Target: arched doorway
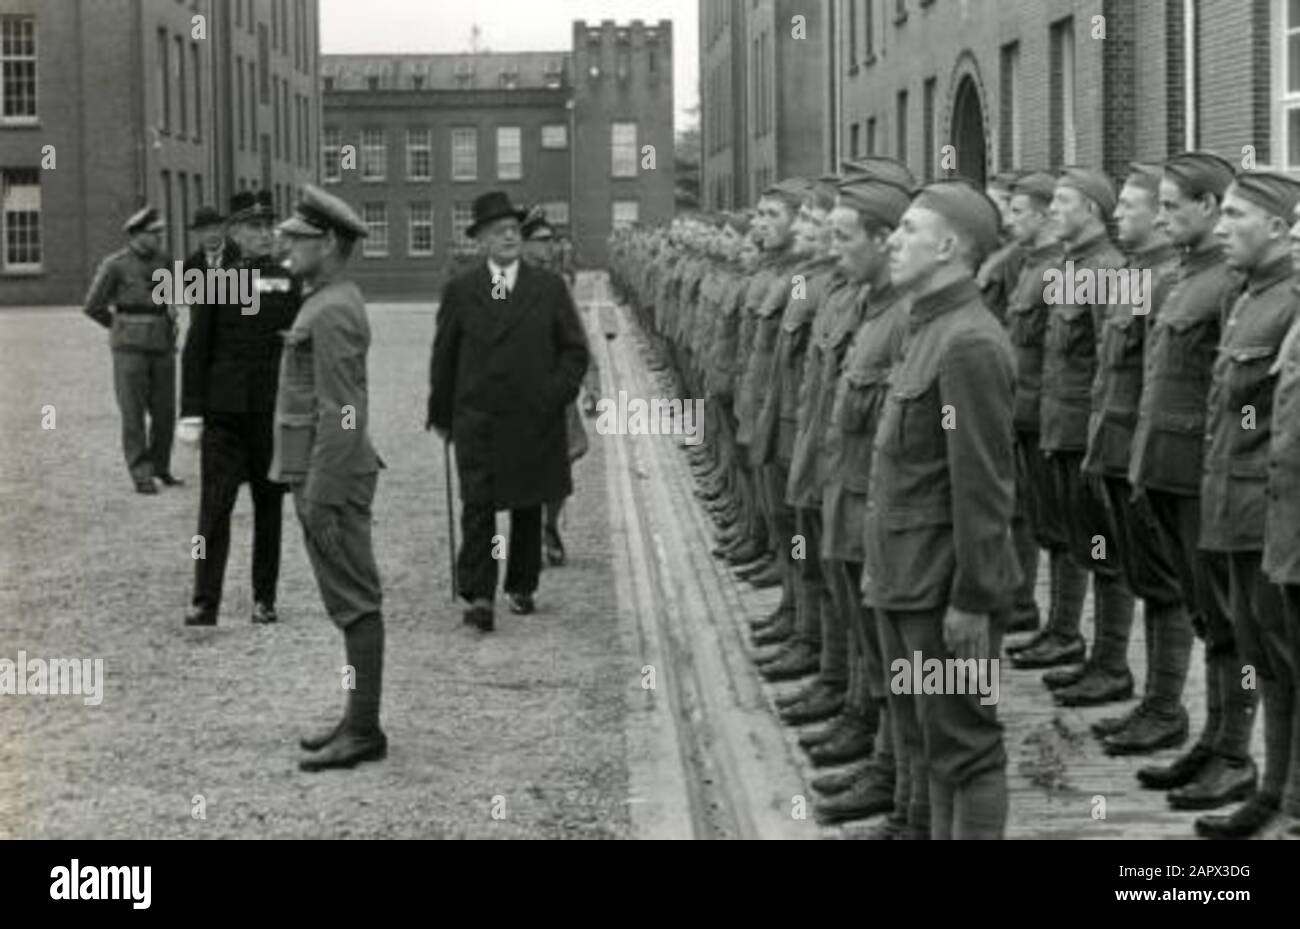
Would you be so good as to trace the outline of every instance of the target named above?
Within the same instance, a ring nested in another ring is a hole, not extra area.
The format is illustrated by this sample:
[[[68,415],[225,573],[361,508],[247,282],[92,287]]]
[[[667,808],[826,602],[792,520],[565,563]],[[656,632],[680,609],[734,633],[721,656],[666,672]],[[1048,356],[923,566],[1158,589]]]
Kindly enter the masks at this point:
[[[986,182],[986,142],[984,134],[985,123],[983,110],[977,85],[973,78],[968,74],[961,79],[955,94],[952,112],[952,129],[950,137],[956,149],[957,173],[983,186]]]

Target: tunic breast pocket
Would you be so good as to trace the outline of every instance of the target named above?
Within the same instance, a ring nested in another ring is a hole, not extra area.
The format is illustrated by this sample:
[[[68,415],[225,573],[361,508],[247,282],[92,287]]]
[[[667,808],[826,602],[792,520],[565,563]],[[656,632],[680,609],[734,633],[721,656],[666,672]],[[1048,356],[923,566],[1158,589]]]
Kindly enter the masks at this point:
[[[946,439],[944,427],[945,411],[940,409],[937,384],[909,382],[895,387],[894,400],[897,408],[896,443],[899,455],[905,460],[918,463],[935,460],[946,455]]]
[[[1224,382],[1230,407],[1239,412],[1245,405],[1254,405],[1258,410],[1270,408],[1273,379],[1269,372],[1276,354],[1276,347],[1264,345],[1226,349],[1227,360],[1224,372]]]
[[[1111,369],[1138,368],[1141,363],[1143,329],[1141,320],[1126,309],[1107,318],[1105,324],[1101,357],[1104,366]]]
[[[1047,310],[1041,306],[1022,307],[1012,308],[1009,312],[1009,337],[1013,345],[1024,347],[1041,347],[1045,337]]]
[[[1090,359],[1095,356],[1096,348],[1092,312],[1092,307],[1085,305],[1065,305],[1052,307],[1046,335],[1046,345],[1054,354],[1064,358],[1079,359]]]
[[[1158,339],[1160,359],[1168,369],[1176,370],[1207,371],[1214,365],[1218,339],[1217,325],[1209,320],[1184,317],[1159,319],[1153,331],[1153,339]]]

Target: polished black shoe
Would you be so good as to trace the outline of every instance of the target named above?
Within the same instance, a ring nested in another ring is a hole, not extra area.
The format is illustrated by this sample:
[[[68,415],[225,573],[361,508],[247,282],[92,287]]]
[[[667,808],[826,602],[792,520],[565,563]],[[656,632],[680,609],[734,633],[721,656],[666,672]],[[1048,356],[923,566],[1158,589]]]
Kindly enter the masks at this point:
[[[206,607],[194,607],[186,614],[183,625],[191,627],[208,627],[217,625],[218,617],[217,610]]]
[[[835,737],[843,728],[852,725],[852,713],[845,711],[828,722],[827,726],[801,734],[798,739],[799,746],[806,751]]]
[[[518,615],[529,615],[535,613],[535,604],[532,594],[512,593],[507,593],[506,598],[511,612]]]
[[[1008,656],[1012,656],[1038,645],[1052,633],[1046,628],[1040,630],[1032,636],[1020,642],[1012,644],[1008,644],[1004,647],[1004,651]]]
[[[1111,756],[1147,754],[1166,748],[1175,747],[1185,742],[1190,734],[1186,709],[1180,707],[1177,715],[1169,716],[1148,711],[1136,716],[1131,725],[1104,739],[1102,743],[1104,751]]]
[[[137,493],[148,495],[155,495],[159,492],[157,486],[152,478],[145,480],[139,480],[135,481],[135,489]]]
[[[1170,808],[1181,810],[1208,810],[1247,800],[1256,792],[1258,776],[1255,764],[1251,759],[1236,759],[1215,753],[1191,782],[1170,791],[1166,798]]]
[[[777,696],[773,701],[778,713],[805,702],[817,694],[823,689],[823,685],[819,678],[814,680],[784,696]]]
[[[817,821],[823,824],[833,824],[865,818],[889,812],[893,810],[894,780],[892,773],[873,766],[865,776],[857,781],[849,788],[832,796],[814,803],[814,814]]]
[[[793,620],[782,620],[760,632],[755,633],[752,640],[755,647],[763,647],[780,644],[789,640],[794,633]]]
[[[726,559],[731,566],[739,566],[748,565],[761,559],[766,553],[764,547],[752,540],[746,540],[742,544],[727,552]]]
[[[184,481],[168,473],[164,473],[156,476],[157,480],[166,486],[171,487],[184,486]]]
[[[1080,682],[1090,670],[1087,664],[1052,668],[1042,675],[1042,683],[1050,690],[1054,690],[1074,685]]]
[[[300,737],[299,742],[300,746],[307,751],[319,751],[336,738],[343,730],[347,719],[341,719],[331,727],[323,729],[311,735]]]
[[[843,726],[828,739],[812,746],[807,751],[810,762],[816,767],[824,767],[858,761],[868,758],[873,754],[876,731],[866,720],[859,719],[853,724]]]
[[[1067,639],[1054,635],[1049,635],[1037,645],[1016,653],[1011,659],[1013,667],[1021,669],[1042,669],[1084,662],[1086,654],[1086,644],[1081,635]]]
[[[1096,738],[1101,739],[1114,734],[1126,728],[1132,724],[1136,715],[1144,711],[1144,704],[1140,702],[1124,715],[1104,717],[1090,724],[1090,730]]]
[[[814,779],[811,783],[812,788],[819,793],[828,796],[844,792],[868,775],[871,766],[864,764],[860,764],[841,770],[822,775]]]
[[[1072,685],[1060,688],[1053,693],[1053,697],[1059,706],[1072,707],[1095,706],[1128,700],[1133,696],[1134,684],[1132,674],[1126,670],[1122,675],[1107,674],[1095,669]]]
[[[757,634],[774,627],[783,622],[789,622],[793,618],[791,610],[778,607],[769,614],[751,619],[749,625],[752,633]]]
[[[468,608],[464,613],[464,623],[474,627],[483,632],[492,632],[494,628],[494,610],[490,604],[486,605],[476,603]]]
[[[1139,769],[1136,776],[1140,786],[1147,789],[1167,791],[1191,783],[1215,754],[1211,749],[1198,742],[1187,752],[1168,765],[1160,766],[1150,766]]]
[[[254,603],[251,616],[251,622],[254,624],[271,624],[278,622],[278,613],[273,605],[260,601]]]
[[[1264,830],[1279,812],[1279,802],[1277,798],[1267,797],[1257,793],[1230,814],[1199,817],[1195,822],[1196,832],[1203,837],[1211,839],[1244,839],[1249,838]]]
[[[381,760],[387,756],[387,739],[383,732],[378,730],[368,735],[360,735],[344,730],[318,752],[300,760],[299,769],[306,772],[313,772],[330,769],[348,769],[364,762]]]
[[[762,677],[771,682],[795,680],[816,673],[820,666],[820,653],[806,646],[800,646],[778,660],[759,668],[759,672]]]
[[[757,576],[768,572],[774,568],[775,560],[766,554],[759,560],[754,562],[752,565],[741,568],[736,571],[736,575],[740,580],[748,581]]]
[[[844,707],[845,694],[843,688],[832,688],[821,684],[807,699],[779,713],[779,717],[783,723],[794,726],[815,724],[832,719],[840,714]]]
[[[783,583],[782,573],[775,561],[771,561],[766,569],[756,575],[746,578],[748,583],[758,589],[766,589],[779,586]]]

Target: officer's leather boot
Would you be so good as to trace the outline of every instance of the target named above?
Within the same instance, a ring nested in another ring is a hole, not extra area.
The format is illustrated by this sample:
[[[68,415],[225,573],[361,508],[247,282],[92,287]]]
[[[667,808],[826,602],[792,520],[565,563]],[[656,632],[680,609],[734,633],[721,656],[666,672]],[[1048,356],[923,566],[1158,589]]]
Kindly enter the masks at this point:
[[[1104,739],[1102,744],[1106,753],[1112,756],[1145,754],[1182,744],[1188,737],[1188,718],[1185,708],[1180,706],[1173,715],[1159,714],[1150,709],[1136,716],[1130,726]]]
[[[383,759],[387,752],[387,739],[379,724],[382,683],[384,628],[380,613],[371,613],[357,620],[345,629],[346,662],[355,670],[355,688],[349,692],[343,726],[317,753],[304,757],[299,763],[300,770],[309,772],[335,768],[350,768],[362,762]]]
[[[869,766],[865,763],[861,763],[842,770],[822,775],[814,779],[811,784],[814,790],[826,796],[841,793],[851,787],[867,775]]]
[[[874,753],[878,723],[878,710],[873,702],[871,710],[866,713],[845,714],[846,723],[829,738],[807,749],[809,760],[817,767],[843,764],[869,757]]]
[[[866,769],[866,774],[847,789],[823,800],[816,801],[814,805],[814,816],[820,824],[832,824],[870,817],[891,811],[894,805],[894,771],[879,765],[872,765]]]
[[[816,673],[819,668],[819,650],[801,642],[789,650],[780,658],[759,668],[760,675],[770,682],[777,682],[795,680]]]
[[[804,700],[779,712],[779,719],[788,725],[807,725],[827,721],[839,715],[844,707],[845,691],[843,685],[833,685],[818,681]]]

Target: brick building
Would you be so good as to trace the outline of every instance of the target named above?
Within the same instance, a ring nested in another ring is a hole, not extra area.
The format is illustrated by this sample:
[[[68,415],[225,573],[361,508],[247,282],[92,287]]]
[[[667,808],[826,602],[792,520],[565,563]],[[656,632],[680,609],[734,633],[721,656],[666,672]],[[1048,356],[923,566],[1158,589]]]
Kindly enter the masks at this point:
[[[590,24],[576,21],[570,51],[409,55],[325,55],[322,61],[324,104],[323,180],[357,208],[371,229],[355,273],[367,292],[392,296],[429,296],[474,245],[464,237],[476,195],[501,188],[518,204],[540,205],[573,241],[578,264],[597,267],[605,261],[605,241],[615,223],[657,223],[671,218],[674,208],[672,23]],[[654,169],[648,169],[643,147],[654,146]]]
[[[1252,146],[1258,165],[1272,164],[1300,174],[1300,3],[1289,0],[825,0],[812,12],[834,36],[830,84],[806,94],[808,109],[827,108],[831,148],[845,157],[879,153],[903,158],[921,178],[941,175],[944,146],[952,144],[959,173],[981,179],[1001,170],[1080,163],[1098,165],[1119,176],[1132,160],[1157,160],[1190,147],[1211,149],[1240,162],[1245,146]],[[787,28],[775,53],[778,62],[794,48]],[[709,95],[704,93],[705,125],[710,125]],[[725,169],[714,162],[705,167],[716,176]],[[810,173],[780,166],[777,174]]]
[[[833,162],[835,128],[831,118],[833,9],[828,0],[812,4],[798,0],[702,0],[700,6],[700,55],[702,168],[701,201],[706,210],[753,204],[761,190],[781,177],[822,174]],[[803,18],[800,31],[795,17]]]
[[[316,179],[319,124],[317,0],[3,0],[0,17],[0,304],[79,303],[101,256],[122,245],[122,219],[148,201],[168,217],[170,250],[178,254],[192,246],[186,227],[198,206],[206,203],[224,207],[233,190],[270,188],[283,212],[302,183]]]

